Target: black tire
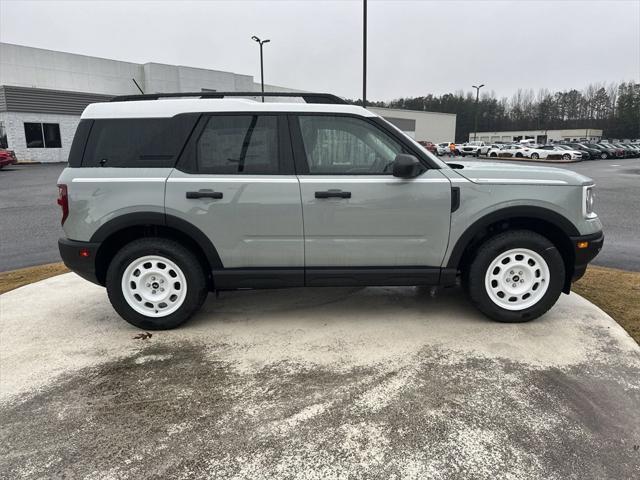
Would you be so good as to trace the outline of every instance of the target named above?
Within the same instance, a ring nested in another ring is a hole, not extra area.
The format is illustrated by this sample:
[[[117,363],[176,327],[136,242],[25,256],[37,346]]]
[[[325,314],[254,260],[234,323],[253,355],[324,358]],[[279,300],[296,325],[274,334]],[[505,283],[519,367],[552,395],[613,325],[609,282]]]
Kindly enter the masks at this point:
[[[539,154],[535,153],[532,153],[531,155],[531,159],[539,159]]]
[[[116,253],[107,270],[106,286],[109,299],[116,312],[125,320],[136,327],[147,330],[162,330],[175,328],[186,322],[191,316],[197,312],[204,302],[208,293],[207,282],[203,267],[195,255],[188,249],[174,240],[150,237],[132,241]],[[186,281],[186,292],[183,302],[178,309],[166,316],[160,317],[147,316],[133,309],[126,300],[122,288],[122,278],[128,266],[137,259],[149,255],[157,255],[172,261],[181,269]]]
[[[516,230],[502,233],[490,238],[480,246],[466,272],[463,272],[470,300],[480,311],[488,317],[499,322],[512,323],[526,322],[539,317],[548,311],[556,302],[562,290],[565,279],[565,267],[563,259],[555,245],[542,235],[526,230]],[[546,291],[536,303],[522,310],[509,310],[498,305],[490,298],[485,285],[485,277],[491,264],[500,254],[516,248],[532,250],[544,259],[549,270],[549,283]]]
[[[569,154],[564,154],[562,157],[563,160],[569,160],[571,159],[571,155]]]
[[[524,156],[520,153],[516,153],[515,156],[517,158],[521,158]]]
[[[609,158],[607,153],[605,152],[603,152],[600,156],[601,159],[605,160]]]
[[[497,153],[493,152],[490,154],[490,157],[494,158],[498,156]]]

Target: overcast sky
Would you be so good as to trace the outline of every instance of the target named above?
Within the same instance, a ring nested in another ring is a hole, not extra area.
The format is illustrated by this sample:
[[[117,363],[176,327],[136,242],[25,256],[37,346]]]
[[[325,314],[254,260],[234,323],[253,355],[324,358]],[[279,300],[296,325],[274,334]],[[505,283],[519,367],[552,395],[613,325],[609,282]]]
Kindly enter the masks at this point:
[[[579,89],[593,82],[640,81],[640,0],[572,1],[369,1],[368,99],[377,100],[468,90],[474,84],[483,83],[499,97],[510,95],[519,88]],[[0,0],[0,41],[128,61],[169,63],[250,74],[259,82],[258,46],[249,39],[253,34],[272,41],[265,46],[265,82],[305,90],[330,92],[356,99],[362,95],[362,1],[200,1],[194,2],[160,1],[109,1],[105,2]]]

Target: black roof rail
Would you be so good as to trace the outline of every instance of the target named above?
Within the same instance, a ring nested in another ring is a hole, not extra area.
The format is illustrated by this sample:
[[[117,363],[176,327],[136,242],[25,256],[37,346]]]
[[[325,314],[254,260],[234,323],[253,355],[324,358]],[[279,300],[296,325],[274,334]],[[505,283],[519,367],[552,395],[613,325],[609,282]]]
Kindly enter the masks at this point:
[[[120,102],[146,100],[156,100],[162,98],[170,98],[193,97],[207,99],[220,99],[228,97],[285,97],[302,98],[307,104],[348,104],[345,100],[335,95],[326,93],[308,93],[286,92],[265,92],[264,94],[260,92],[223,92],[206,91],[202,92],[183,92],[161,93],[116,96],[109,101],[114,102]]]

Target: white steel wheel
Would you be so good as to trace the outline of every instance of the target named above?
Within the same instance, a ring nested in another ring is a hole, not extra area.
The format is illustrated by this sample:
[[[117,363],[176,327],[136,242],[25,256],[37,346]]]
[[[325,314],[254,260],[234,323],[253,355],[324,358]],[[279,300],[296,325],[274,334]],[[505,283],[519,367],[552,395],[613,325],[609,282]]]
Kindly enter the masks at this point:
[[[121,285],[123,296],[128,305],[137,312],[145,316],[157,318],[167,316],[178,310],[185,300],[187,292],[187,284],[185,275],[175,262],[164,257],[156,255],[151,255],[138,258],[131,262],[123,272]]]
[[[548,265],[541,255],[532,250],[521,248],[517,248],[500,253],[489,265],[485,275],[485,287],[490,300],[495,304],[504,309],[514,311],[526,309],[534,305],[543,298],[549,286],[550,280],[550,271]]]

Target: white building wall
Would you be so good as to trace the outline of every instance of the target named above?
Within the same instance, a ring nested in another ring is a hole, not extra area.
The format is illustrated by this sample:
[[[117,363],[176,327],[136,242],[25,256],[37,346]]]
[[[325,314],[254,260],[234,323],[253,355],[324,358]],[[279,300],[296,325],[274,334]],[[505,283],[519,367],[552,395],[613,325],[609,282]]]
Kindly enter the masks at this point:
[[[10,44],[0,42],[0,85],[7,85],[117,95],[140,93],[133,81],[134,78],[146,93],[200,91],[204,88],[219,91],[254,91],[260,89],[255,87],[253,76],[222,71],[182,66],[153,63],[140,64]]]
[[[80,120],[80,116],[70,115],[61,115],[34,113],[0,112],[0,121],[4,123],[7,135],[8,148],[14,151],[19,162],[67,162],[72,140]],[[47,123],[56,123],[60,125],[61,144],[61,148],[27,148],[24,129],[24,122]]]
[[[415,120],[415,132],[413,136],[416,141],[430,141],[437,143],[448,141],[452,141],[455,139],[456,119],[456,115],[443,113],[411,110],[383,108],[375,107],[367,107],[367,109],[385,118],[398,118],[411,120]]]
[[[592,141],[598,141],[602,138],[603,132],[601,129],[561,129],[556,130],[537,130],[515,131],[477,132],[477,140],[486,142],[503,141],[511,142],[515,136],[525,138],[530,137],[535,139],[539,136],[546,136],[548,142],[557,141],[579,139],[585,138]],[[469,135],[469,141],[474,140],[474,134],[472,131]]]
[[[144,75],[142,65],[126,62],[105,59],[4,43],[0,43],[0,85],[7,85],[108,94],[134,94],[139,92],[131,79],[135,78],[141,84]]]

